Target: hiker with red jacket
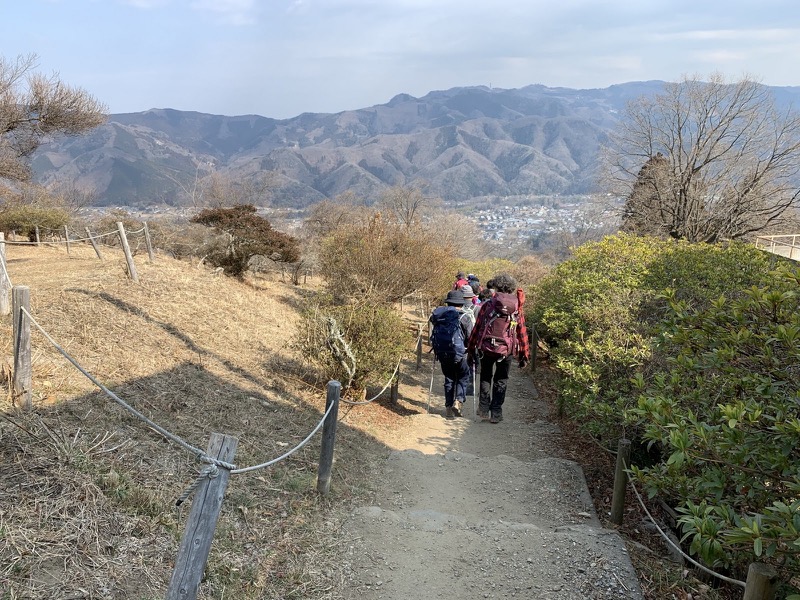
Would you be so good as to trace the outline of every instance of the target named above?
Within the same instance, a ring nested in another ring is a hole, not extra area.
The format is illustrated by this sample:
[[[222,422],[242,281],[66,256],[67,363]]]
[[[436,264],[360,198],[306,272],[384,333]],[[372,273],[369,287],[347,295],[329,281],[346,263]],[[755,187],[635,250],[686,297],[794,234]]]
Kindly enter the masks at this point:
[[[530,349],[522,306],[524,302],[524,291],[517,287],[516,279],[505,273],[500,273],[491,280],[491,287],[495,292],[493,296],[482,303],[467,345],[467,356],[480,361],[480,393],[477,413],[480,418],[495,423],[502,421],[502,407],[504,403],[511,362],[514,358],[518,359],[519,368],[524,368],[530,360]]]
[[[463,271],[459,271],[456,276],[456,279],[453,285],[452,290],[457,291],[461,289],[463,285],[468,285],[468,281],[466,275]]]

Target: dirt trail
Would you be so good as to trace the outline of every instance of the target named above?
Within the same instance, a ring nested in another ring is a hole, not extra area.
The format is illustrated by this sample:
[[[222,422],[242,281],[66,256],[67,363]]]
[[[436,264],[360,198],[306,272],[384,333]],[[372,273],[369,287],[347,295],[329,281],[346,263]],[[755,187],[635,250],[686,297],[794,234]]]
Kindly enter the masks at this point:
[[[535,599],[642,599],[641,591],[622,540],[616,532],[601,527],[579,465],[555,456],[561,440],[558,426],[547,421],[548,408],[539,398],[530,376],[513,367],[501,424],[475,421],[471,399],[464,407],[464,418],[444,419],[441,373],[434,379],[431,414],[412,415],[412,424],[392,440],[393,451],[386,462],[374,505],[355,508],[345,525],[347,587],[345,598],[380,598],[389,600],[472,599],[517,597]]]

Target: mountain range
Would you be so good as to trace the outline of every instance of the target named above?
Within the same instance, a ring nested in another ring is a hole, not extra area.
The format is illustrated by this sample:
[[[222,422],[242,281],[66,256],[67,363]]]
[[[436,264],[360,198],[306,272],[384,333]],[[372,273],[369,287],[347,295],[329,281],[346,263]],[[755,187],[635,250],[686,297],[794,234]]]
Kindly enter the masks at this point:
[[[349,191],[371,200],[392,186],[424,185],[426,192],[450,202],[488,196],[579,194],[595,191],[599,151],[629,100],[661,91],[663,81],[622,83],[601,89],[569,89],[532,85],[517,89],[463,87],[431,92],[420,98],[401,93],[385,104],[337,113],[307,113],[281,120],[256,115],[224,116],[169,109],[110,115],[107,123],[82,136],[59,138],[41,146],[31,159],[35,177],[42,184],[64,182],[94,193],[96,205],[134,206],[183,204],[197,180],[215,171],[234,181],[245,181],[265,172],[270,172],[269,193],[262,204],[299,208]],[[776,88],[776,97],[785,101],[800,99],[800,87]]]

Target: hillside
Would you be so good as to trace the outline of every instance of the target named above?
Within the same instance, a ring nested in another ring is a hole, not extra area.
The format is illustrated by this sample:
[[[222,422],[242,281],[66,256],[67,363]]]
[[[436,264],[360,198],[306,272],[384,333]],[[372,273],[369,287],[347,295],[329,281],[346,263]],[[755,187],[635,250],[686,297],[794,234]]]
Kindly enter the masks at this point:
[[[597,152],[627,101],[660,88],[662,82],[638,82],[587,91],[534,85],[518,89],[471,87],[436,91],[419,98],[401,93],[385,104],[334,114],[304,114],[283,121],[255,115],[232,117],[158,108],[140,113],[111,115],[108,123],[83,137],[60,139],[39,149],[32,162],[39,182],[69,181],[96,191],[98,205],[140,205],[185,202],[185,191],[193,187],[196,176],[216,171],[240,180],[265,170],[276,173],[269,200],[273,205],[299,207],[349,191],[374,198],[389,186],[427,183],[430,192],[450,201],[490,195],[586,193],[594,188]]]
[[[60,248],[7,246],[8,268],[13,284],[31,287],[31,314],[52,337],[91,374],[140,411],[195,446],[205,448],[212,431],[238,437],[237,465],[245,466],[276,458],[303,439],[319,421],[326,396],[304,369],[293,350],[299,308],[308,290],[263,279],[246,285],[191,264],[160,257],[152,264],[137,256],[138,285],[125,278],[123,257],[106,248],[106,261],[98,262],[91,250],[73,246],[71,258]],[[61,356],[41,334],[33,330],[35,413],[3,412],[0,421],[0,456],[4,474],[0,482],[0,598],[89,598],[140,599],[164,596],[190,504],[177,511],[174,503],[202,467],[188,452],[169,442],[114,404]],[[294,456],[270,469],[232,476],[218,525],[201,598],[325,597],[323,591],[339,585],[328,565],[335,557],[334,539],[341,507],[369,492],[364,482],[373,458],[386,452],[386,445],[353,425],[354,420],[379,432],[385,425],[380,407],[367,407],[338,425],[337,449],[342,458],[335,466],[331,500],[321,500],[315,491],[319,436]],[[2,318],[4,354],[11,357],[10,317]]]

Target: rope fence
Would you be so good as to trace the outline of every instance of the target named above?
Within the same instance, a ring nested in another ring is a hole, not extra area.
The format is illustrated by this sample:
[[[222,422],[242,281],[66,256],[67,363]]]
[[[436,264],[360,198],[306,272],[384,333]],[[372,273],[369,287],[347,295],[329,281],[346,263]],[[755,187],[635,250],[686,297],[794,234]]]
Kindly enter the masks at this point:
[[[402,360],[401,358],[397,364],[392,374],[387,382],[383,387],[378,394],[367,400],[359,401],[352,401],[345,399],[341,399],[341,402],[351,406],[367,405],[373,402],[379,398],[393,382],[401,364]]]
[[[14,312],[15,366],[14,389],[25,388],[24,407],[31,409],[30,397],[31,379],[30,324],[34,326],[55,349],[64,358],[108,397],[130,414],[171,442],[189,452],[206,465],[175,501],[178,508],[188,499],[195,496],[179,550],[166,598],[171,599],[186,598],[186,590],[198,589],[204,572],[216,526],[222,507],[222,501],[230,475],[250,472],[270,467],[288,458],[307,445],[319,430],[323,428],[317,486],[318,491],[322,496],[329,493],[335,435],[341,384],[336,381],[329,382],[326,409],[320,420],[308,435],[291,449],[275,459],[247,467],[237,468],[233,461],[238,439],[213,432],[207,451],[200,449],[141,413],[105,386],[64,349],[36,320],[30,313],[30,296],[28,287],[20,286],[14,288]],[[17,369],[27,371],[27,379],[21,385],[17,379]]]
[[[659,525],[647,507],[630,474],[630,455],[631,441],[622,437],[618,444],[611,510],[611,521],[621,527],[623,519],[626,486],[630,486],[643,511],[658,533],[671,548],[686,561],[703,572],[719,580],[744,589],[744,600],[772,600],[774,596],[774,585],[778,578],[778,574],[774,567],[764,563],[754,562],[749,565],[746,582],[720,574],[689,556]]]
[[[156,423],[128,404],[99,381],[85,369],[51,337],[47,331],[35,320],[25,308],[20,309],[31,322],[65,359],[69,361],[73,366],[95,385],[107,396],[132,415],[137,418],[169,440],[180,446],[197,457],[201,461],[232,470],[236,468],[233,464],[221,462],[208,456],[204,451],[194,446]]]
[[[696,567],[708,574],[720,580],[745,588],[746,584],[745,582],[722,575],[706,567],[685,553],[679,546],[675,544],[659,526],[647,508],[632,479],[629,478],[630,487],[632,488],[637,499],[643,510],[655,528],[664,540],[677,552],[686,560]]]
[[[114,236],[119,235],[117,231],[100,234],[92,234],[90,237],[76,238],[71,237],[67,240],[48,240],[47,242],[25,241],[20,241],[16,240],[12,241],[6,240],[5,243],[11,245],[41,245],[42,243],[51,244],[64,244],[78,242],[91,241],[92,239],[97,240],[110,236]],[[135,232],[127,232],[130,233],[137,233]]]

